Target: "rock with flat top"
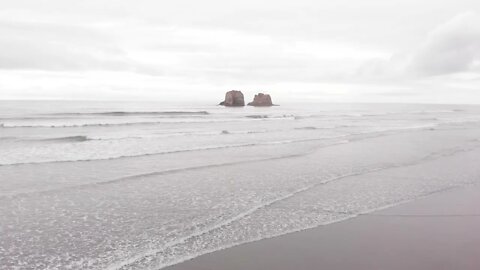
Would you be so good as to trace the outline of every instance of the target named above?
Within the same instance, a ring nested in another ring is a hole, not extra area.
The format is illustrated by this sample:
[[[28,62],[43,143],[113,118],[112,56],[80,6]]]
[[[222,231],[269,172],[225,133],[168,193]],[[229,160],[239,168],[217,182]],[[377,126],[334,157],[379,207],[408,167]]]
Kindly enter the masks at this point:
[[[234,90],[230,90],[232,91],[228,91],[225,95],[225,100],[220,103],[219,105],[228,106],[233,106],[231,107],[238,106],[245,106],[244,96],[242,92],[240,91]]]
[[[251,102],[247,104],[250,106],[273,106],[272,100],[270,95],[268,94],[260,93],[256,95],[255,94],[254,100]]]

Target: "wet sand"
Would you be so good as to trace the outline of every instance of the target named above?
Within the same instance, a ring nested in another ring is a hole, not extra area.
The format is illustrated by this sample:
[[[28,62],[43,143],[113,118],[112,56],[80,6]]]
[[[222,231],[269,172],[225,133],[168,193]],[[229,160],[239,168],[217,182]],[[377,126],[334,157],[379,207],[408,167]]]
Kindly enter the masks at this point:
[[[441,192],[400,205],[363,215],[348,220],[278,237],[245,244],[205,255],[164,269],[173,270],[251,270],[262,269],[289,270],[334,269],[343,270],[347,269],[364,270],[384,269],[393,270],[416,269],[420,270],[465,269],[480,270],[480,185],[471,185]]]

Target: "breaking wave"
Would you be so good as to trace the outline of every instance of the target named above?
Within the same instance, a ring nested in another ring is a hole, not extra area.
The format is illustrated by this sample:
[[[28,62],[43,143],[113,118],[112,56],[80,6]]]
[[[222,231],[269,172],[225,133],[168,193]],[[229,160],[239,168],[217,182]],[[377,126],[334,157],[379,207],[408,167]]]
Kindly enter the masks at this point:
[[[93,140],[88,137],[83,135],[80,135],[76,136],[70,136],[54,138],[50,138],[38,140],[38,141],[49,142],[82,142],[90,140]]]
[[[41,124],[30,124],[10,123],[6,124],[4,123],[0,123],[0,128],[71,128],[94,127],[108,127],[123,126],[146,125],[174,124],[205,123],[217,123],[234,122],[238,122],[253,121],[248,119],[243,118],[224,118],[226,119],[219,118],[215,119],[203,118],[196,118],[198,119],[186,120],[175,120],[153,121],[138,121],[132,122],[108,123],[93,123],[71,124],[47,124],[49,123]]]
[[[182,116],[205,115],[209,115],[208,111],[111,111],[107,112],[98,112],[76,113],[56,113],[50,115],[71,116],[96,116],[100,115],[107,116],[143,116],[154,115],[177,116]]]

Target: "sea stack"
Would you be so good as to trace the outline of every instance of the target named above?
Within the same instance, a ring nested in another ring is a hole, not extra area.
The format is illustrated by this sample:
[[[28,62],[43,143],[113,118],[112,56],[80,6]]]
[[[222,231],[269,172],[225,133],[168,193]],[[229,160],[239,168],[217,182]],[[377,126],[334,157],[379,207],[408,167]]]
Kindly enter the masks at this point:
[[[245,106],[244,96],[242,92],[240,91],[234,90],[230,90],[232,91],[228,91],[225,95],[225,100],[220,103],[219,105],[235,107],[236,106]]]
[[[259,93],[258,94],[254,96],[254,100],[251,102],[247,104],[250,106],[273,106],[272,100],[270,95],[269,94]]]

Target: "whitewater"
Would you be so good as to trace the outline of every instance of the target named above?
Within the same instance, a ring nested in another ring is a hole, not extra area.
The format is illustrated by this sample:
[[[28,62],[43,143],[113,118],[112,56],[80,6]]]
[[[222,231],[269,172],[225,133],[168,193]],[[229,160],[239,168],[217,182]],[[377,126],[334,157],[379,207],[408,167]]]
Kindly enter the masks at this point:
[[[374,104],[288,104],[265,108],[227,108],[210,104],[191,105],[147,102],[36,101],[0,101],[0,269],[160,269],[206,253],[249,242],[328,224],[453,188],[480,183],[480,107],[468,105]]]

